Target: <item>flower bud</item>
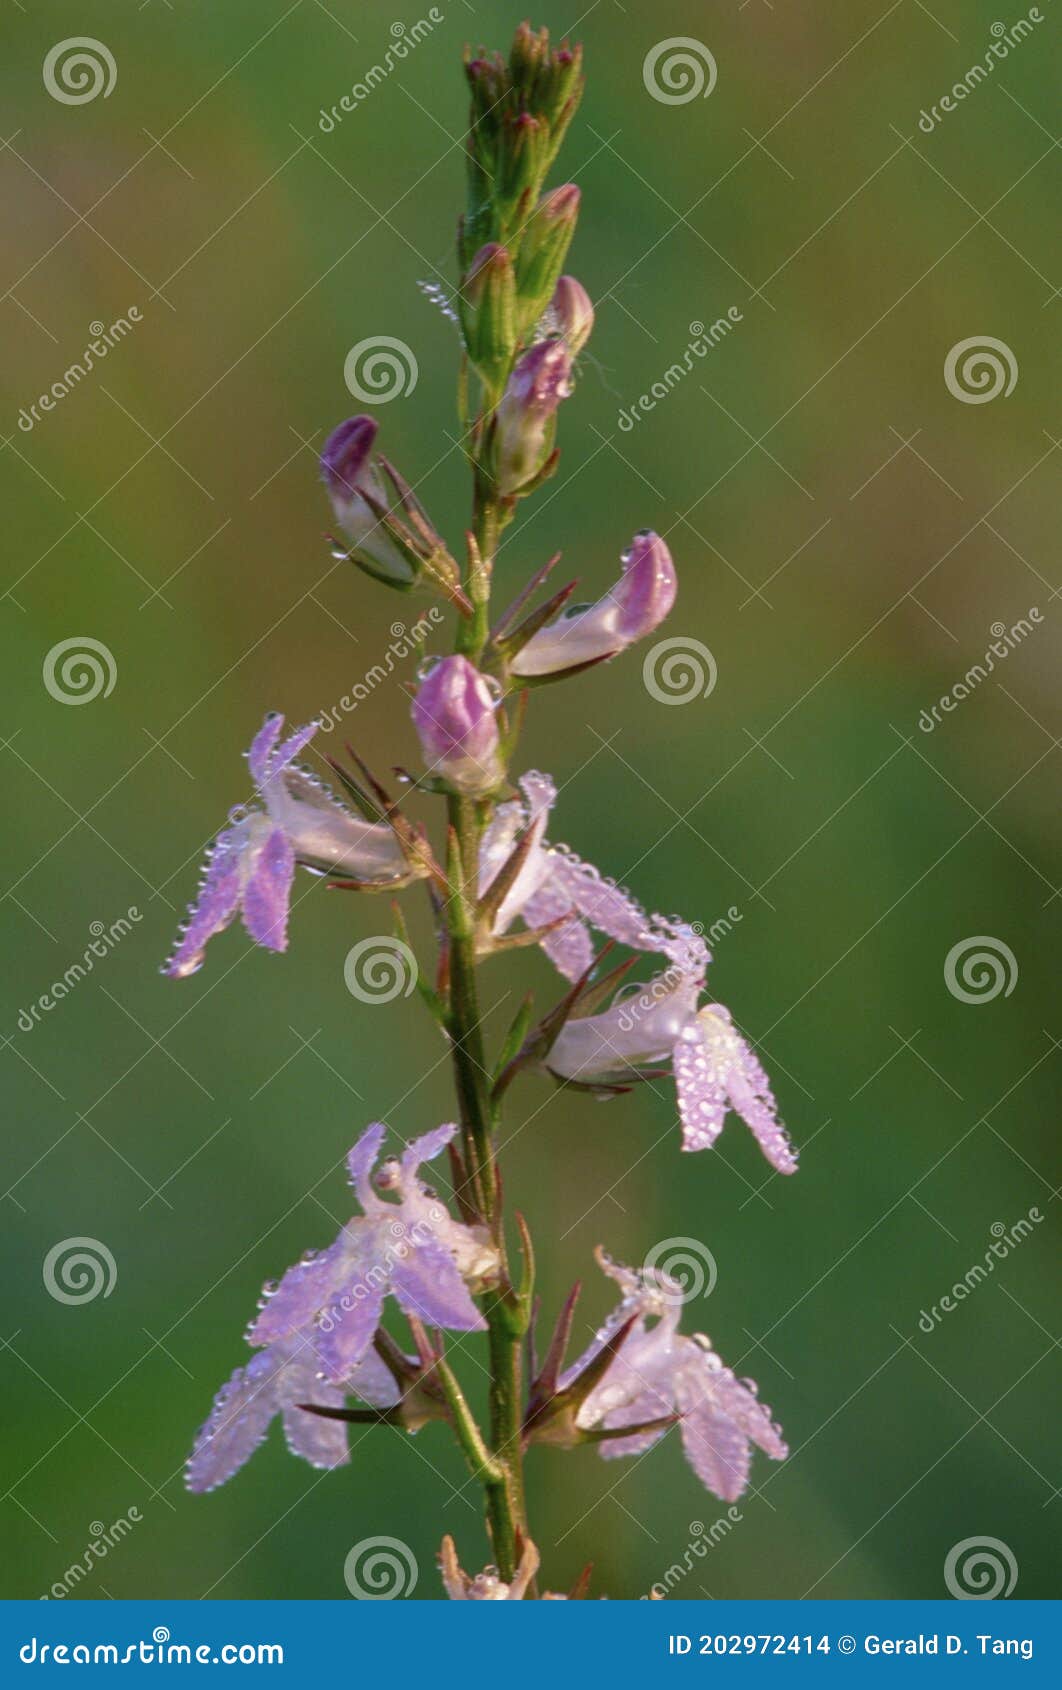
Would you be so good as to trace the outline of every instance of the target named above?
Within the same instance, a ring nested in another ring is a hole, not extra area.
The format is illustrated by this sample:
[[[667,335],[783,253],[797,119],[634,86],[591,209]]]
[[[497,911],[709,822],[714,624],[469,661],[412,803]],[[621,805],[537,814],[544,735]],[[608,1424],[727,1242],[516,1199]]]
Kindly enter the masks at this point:
[[[500,385],[512,359],[516,344],[515,309],[515,281],[510,255],[505,247],[497,243],[491,243],[481,248],[473,259],[458,296],[458,302],[465,342],[471,359],[488,385]]]
[[[495,702],[484,677],[463,655],[451,655],[440,660],[422,680],[412,705],[413,720],[428,767],[464,794],[476,797],[498,786],[504,772],[499,746],[500,737],[495,712]]]
[[[325,443],[320,460],[322,475],[338,522],[351,541],[353,559],[371,574],[393,585],[408,586],[415,580],[417,572],[412,559],[393,541],[364,495],[380,504],[386,502],[384,490],[370,458],[379,425],[370,416],[363,415],[345,420],[334,430]]]
[[[623,561],[623,571],[617,583],[596,604],[562,615],[533,634],[511,660],[509,672],[518,677],[558,676],[612,656],[654,630],[672,609],[677,589],[676,572],[666,543],[652,531],[638,533]]]
[[[580,199],[580,189],[570,184],[555,189],[543,197],[527,222],[520,245],[516,276],[521,325],[526,327],[536,322],[551,300],[565,261],[577,221]]]
[[[497,411],[494,450],[494,470],[499,492],[504,496],[516,494],[526,487],[544,467],[551,453],[557,406],[571,391],[571,353],[562,340],[547,340],[532,346],[516,363]]]
[[[542,322],[544,331],[558,335],[563,339],[574,357],[580,353],[588,340],[594,326],[595,312],[589,296],[582,284],[573,277],[564,275],[560,277]]]

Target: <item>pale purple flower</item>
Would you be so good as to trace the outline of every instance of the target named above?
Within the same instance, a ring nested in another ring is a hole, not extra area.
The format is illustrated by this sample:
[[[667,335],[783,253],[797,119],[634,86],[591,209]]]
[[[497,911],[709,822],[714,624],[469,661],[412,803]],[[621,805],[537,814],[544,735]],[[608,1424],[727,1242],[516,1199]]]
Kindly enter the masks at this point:
[[[795,1173],[797,1157],[779,1117],[769,1081],[753,1049],[734,1026],[730,1012],[719,1003],[697,1008],[704,985],[704,969],[691,952],[682,960],[676,951],[668,968],[660,976],[599,1014],[567,1021],[546,1057],[546,1065],[555,1076],[590,1086],[626,1083],[651,1064],[671,1058],[683,1135],[683,1150],[694,1151],[711,1147],[721,1132],[728,1109],[735,1111],[752,1131],[766,1158],[779,1173]]]
[[[399,1159],[385,1161],[371,1180],[387,1128],[373,1123],[347,1157],[350,1176],[363,1211],[344,1226],[335,1242],[322,1253],[308,1252],[275,1284],[264,1287],[260,1311],[245,1335],[261,1351],[223,1386],[196,1441],[188,1470],[188,1488],[202,1492],[223,1483],[251,1456],[275,1415],[282,1412],[290,1449],[319,1466],[329,1467],[347,1460],[344,1424],[301,1412],[296,1405],[307,1400],[323,1407],[341,1407],[348,1393],[381,1410],[398,1404],[401,1395],[392,1376],[372,1347],[386,1295],[392,1294],[404,1312],[430,1325],[458,1331],[483,1330],[486,1324],[469,1291],[493,1280],[499,1257],[485,1230],[455,1221],[418,1176],[420,1164],[437,1156],[458,1130],[450,1123],[412,1140]]]
[[[365,496],[366,492],[379,503],[387,504],[387,495],[370,457],[378,429],[376,421],[365,414],[345,420],[334,430],[325,443],[320,460],[322,474],[337,520],[350,540],[359,561],[372,573],[391,584],[410,585],[415,578],[415,572],[409,560],[387,533]]]
[[[561,401],[571,394],[572,353],[562,339],[538,342],[521,356],[514,367],[496,413],[495,475],[499,491],[504,495],[512,495],[520,491],[538,475],[550,455],[556,411]]]
[[[280,743],[285,718],[276,713],[267,716],[247,755],[250,771],[263,806],[234,812],[230,822],[208,850],[204,877],[175,949],[162,971],[172,978],[182,978],[199,970],[208,941],[231,924],[238,913],[253,942],[277,952],[286,950],[290,897],[296,861],[320,872],[340,872],[368,883],[386,885],[423,872],[408,862],[392,828],[385,823],[368,823],[345,808],[324,785],[294,760],[317,731],[317,722],[301,727]]]
[[[320,1366],[331,1380],[339,1384],[370,1349],[387,1295],[392,1294],[404,1312],[432,1325],[459,1331],[483,1330],[485,1325],[468,1288],[491,1277],[498,1257],[484,1230],[455,1221],[417,1176],[420,1164],[437,1156],[456,1134],[456,1124],[446,1124],[413,1140],[399,1159],[384,1162],[375,1184],[395,1199],[390,1201],[373,1188],[371,1175],[387,1131],[382,1123],[372,1124],[347,1157],[350,1177],[363,1212],[345,1225],[330,1248],[299,1260],[264,1297],[261,1311],[248,1330],[248,1340],[255,1345],[269,1344],[316,1324],[315,1345]]]
[[[665,541],[651,531],[636,533],[629,551],[623,555],[623,569],[618,581],[596,604],[566,612],[537,631],[510,661],[512,675],[529,678],[562,673],[612,656],[654,631],[670,612],[676,598],[677,576]]]
[[[493,936],[502,937],[519,916],[529,928],[541,927],[570,912],[571,918],[541,937],[542,948],[562,975],[573,982],[588,969],[595,953],[590,928],[633,949],[685,955],[688,951],[702,967],[709,960],[705,946],[691,930],[646,912],[632,896],[562,844],[552,844],[544,837],[549,815],[556,798],[556,788],[548,775],[531,770],[519,779],[524,801],[515,800],[499,805],[482,838],[479,869],[480,896],[489,890],[525,829],[531,829],[531,846],[514,882],[499,906],[493,925]]]
[[[616,1429],[675,1414],[687,1460],[704,1486],[725,1502],[735,1502],[747,1487],[753,1444],[777,1461],[787,1458],[788,1448],[767,1407],[759,1402],[753,1381],[740,1381],[722,1362],[703,1333],[687,1337],[678,1331],[683,1293],[681,1285],[651,1268],[636,1272],[613,1263],[603,1252],[597,1253],[600,1266],[620,1287],[624,1297],[582,1357],[560,1377],[560,1390],[566,1389],[633,1315],[636,1321],[603,1375],[579,1407],[575,1423],[581,1430]],[[666,1434],[665,1426],[600,1443],[600,1454],[606,1459],[642,1454]]]
[[[420,683],[412,704],[412,716],[428,768],[466,795],[479,796],[497,787],[504,774],[495,699],[485,678],[465,656],[452,654],[436,662]]]

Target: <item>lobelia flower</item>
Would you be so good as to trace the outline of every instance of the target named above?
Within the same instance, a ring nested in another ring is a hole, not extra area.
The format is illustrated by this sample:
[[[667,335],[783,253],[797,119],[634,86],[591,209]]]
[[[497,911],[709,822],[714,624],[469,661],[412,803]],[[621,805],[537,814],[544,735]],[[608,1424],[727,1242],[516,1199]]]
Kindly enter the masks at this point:
[[[388,823],[368,823],[348,810],[320,781],[294,761],[318,730],[317,722],[301,727],[280,743],[285,718],[275,713],[267,715],[246,756],[263,807],[236,814],[208,851],[205,874],[177,945],[162,971],[172,978],[184,978],[200,969],[208,940],[229,926],[239,913],[253,942],[278,953],[286,949],[290,897],[296,861],[320,872],[342,871],[361,881],[379,885],[402,884],[426,871],[408,860]]]
[[[509,662],[511,675],[530,678],[564,673],[613,656],[656,629],[673,608],[678,582],[669,550],[659,535],[647,530],[636,533],[629,551],[623,555],[623,571],[617,583],[595,604],[564,613],[534,633]]]
[[[416,572],[409,559],[387,533],[365,497],[366,493],[379,504],[387,504],[386,492],[370,457],[379,427],[372,417],[361,415],[346,420],[335,429],[325,442],[320,459],[321,471],[337,521],[351,541],[358,559],[369,572],[390,583],[406,585],[413,583]]]
[[[546,1057],[546,1067],[557,1077],[590,1086],[631,1080],[642,1067],[671,1057],[686,1152],[712,1147],[731,1108],[749,1126],[769,1163],[783,1175],[796,1172],[797,1157],[779,1116],[767,1076],[751,1047],[735,1028],[729,1011],[719,1003],[698,1008],[707,952],[700,959],[691,948],[683,959],[676,948],[667,971],[632,996],[620,997],[603,1013],[567,1020]]]
[[[490,936],[502,938],[519,916],[532,929],[546,926],[569,912],[572,918],[542,935],[539,943],[564,978],[574,981],[587,971],[595,955],[590,927],[632,949],[673,954],[703,968],[709,959],[705,945],[689,928],[647,913],[631,896],[564,845],[547,842],[544,834],[557,793],[550,776],[531,770],[519,779],[523,798],[499,805],[482,838],[479,867],[479,893],[485,895],[507,864],[523,830],[529,830],[529,844],[518,872],[494,914]]]
[[[437,661],[420,683],[413,702],[412,715],[425,760],[431,770],[466,795],[477,796],[494,789],[504,777],[504,765],[500,752],[500,735],[496,717],[496,702],[486,680],[466,657],[454,654]]]
[[[561,339],[539,341],[519,358],[510,376],[496,414],[494,457],[495,477],[500,494],[507,497],[525,491],[546,466],[551,452],[556,412],[561,400],[571,395],[572,353]]]
[[[418,1177],[420,1164],[437,1156],[458,1130],[448,1123],[413,1140],[398,1159],[386,1160],[371,1180],[387,1128],[374,1122],[347,1156],[349,1173],[363,1211],[344,1226],[335,1242],[322,1253],[308,1252],[274,1285],[265,1286],[259,1313],[246,1332],[248,1342],[262,1350],[223,1386],[194,1446],[186,1480],[193,1491],[210,1490],[231,1477],[261,1443],[275,1414],[282,1413],[290,1449],[316,1465],[330,1467],[348,1459],[343,1424],[303,1412],[296,1405],[309,1399],[323,1408],[339,1408],[349,1393],[379,1410],[396,1407],[402,1395],[393,1376],[372,1348],[386,1295],[391,1294],[406,1315],[456,1332],[486,1329],[469,1290],[492,1281],[499,1264],[485,1229],[457,1222]],[[402,1420],[414,1430],[431,1413],[415,1404]]]
[[[735,1502],[747,1487],[753,1444],[777,1461],[787,1458],[788,1448],[767,1407],[758,1401],[755,1384],[741,1381],[722,1362],[703,1333],[687,1337],[678,1331],[683,1287],[652,1268],[637,1272],[613,1263],[603,1251],[596,1252],[599,1265],[621,1288],[623,1299],[582,1357],[559,1378],[560,1390],[568,1389],[609,1340],[634,1316],[634,1323],[604,1374],[582,1402],[575,1420],[579,1429],[603,1428],[612,1431],[671,1414],[679,1415],[679,1431],[686,1459],[704,1486],[725,1502]],[[600,1454],[606,1459],[642,1454],[666,1434],[666,1426],[600,1443]]]

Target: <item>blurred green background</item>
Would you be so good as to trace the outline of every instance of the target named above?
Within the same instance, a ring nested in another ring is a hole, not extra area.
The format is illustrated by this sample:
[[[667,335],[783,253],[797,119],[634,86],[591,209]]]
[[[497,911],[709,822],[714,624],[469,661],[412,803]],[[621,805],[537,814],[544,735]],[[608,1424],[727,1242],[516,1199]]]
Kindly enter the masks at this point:
[[[584,212],[570,264],[598,303],[597,328],[561,422],[562,468],[507,535],[498,572],[502,595],[557,548],[596,597],[636,528],[666,533],[682,582],[667,633],[703,642],[719,665],[712,696],[672,708],[646,693],[640,652],[535,699],[520,758],[564,787],[556,833],[661,909],[731,926],[718,937],[712,987],[760,1045],[803,1162],[797,1179],[771,1178],[748,1132],[732,1120],[714,1152],[683,1159],[667,1082],[603,1107],[531,1080],[513,1090],[505,1183],[536,1233],[546,1310],[583,1274],[586,1329],[611,1305],[591,1248],[638,1261],[657,1240],[692,1237],[714,1253],[719,1283],[686,1313],[775,1408],[795,1453],[783,1467],[758,1458],[739,1520],[673,1593],[682,1596],[936,1597],[952,1545],[989,1534],[1012,1551],[1021,1596],[1057,1595],[1058,861],[1058,216],[1056,9],[928,135],[917,122],[1015,20],[980,0],[822,5],[550,4],[535,19],[585,41],[590,86],[557,175],[583,187]],[[462,196],[463,40],[505,44],[521,10],[459,2],[333,134],[316,121],[424,12],[324,0],[137,3],[4,9],[3,481],[4,1071],[7,1099],[3,1461],[8,1595],[43,1595],[105,1526],[135,1507],[144,1519],[76,1589],[80,1596],[344,1597],[343,1558],[366,1536],[398,1536],[420,1561],[419,1598],[439,1590],[431,1557],[448,1529],[472,1568],[487,1559],[474,1499],[443,1429],[363,1440],[349,1469],[322,1478],[270,1442],[218,1495],[187,1498],[179,1469],[218,1384],[238,1361],[260,1286],[350,1213],[340,1158],[363,1123],[380,1115],[408,1135],[452,1113],[444,1055],[415,998],[368,1009],[345,991],[342,962],[355,940],[389,929],[385,903],[330,895],[304,878],[286,959],[253,952],[239,931],[215,942],[202,974],[179,986],[158,977],[206,841],[248,789],[241,754],[267,707],[300,722],[350,693],[417,608],[330,562],[314,447],[355,405],[343,385],[346,352],[366,335],[399,336],[420,367],[415,393],[378,407],[383,443],[456,544],[469,504],[453,412],[456,336],[417,283],[452,276],[452,227]],[[639,1464],[536,1451],[529,1460],[530,1508],[551,1584],[563,1589],[590,1556],[603,1592],[642,1594],[725,1509],[701,1491],[673,1439]],[[404,662],[341,726],[379,766],[414,760]],[[119,1270],[111,1295],[67,1306],[46,1294],[41,1265],[54,1243],[79,1236],[104,1242]],[[719,65],[712,96],[668,106],[646,92],[642,61],[659,40],[694,35]],[[74,34],[102,38],[118,66],[111,95],[68,106],[44,88],[44,55]],[[73,709],[44,689],[45,654],[75,635],[102,641],[117,665],[112,693]],[[944,384],[949,349],[984,335],[1004,341],[1019,371],[1010,396],[964,404]],[[945,984],[945,956],[974,935],[1014,953],[1011,992],[965,1004]],[[143,320],[30,432],[17,419],[106,324],[135,306]],[[918,720],[1032,606],[1044,620],[932,734]],[[143,919],[29,1032],[19,1015],[132,905]],[[920,1317],[1033,1206],[1044,1221],[928,1334]],[[618,419],[731,306],[741,321],[634,430]],[[495,962],[486,985],[500,1022],[530,981],[545,1004],[557,990],[544,959],[528,954]],[[455,1346],[471,1391],[482,1381],[475,1343]]]

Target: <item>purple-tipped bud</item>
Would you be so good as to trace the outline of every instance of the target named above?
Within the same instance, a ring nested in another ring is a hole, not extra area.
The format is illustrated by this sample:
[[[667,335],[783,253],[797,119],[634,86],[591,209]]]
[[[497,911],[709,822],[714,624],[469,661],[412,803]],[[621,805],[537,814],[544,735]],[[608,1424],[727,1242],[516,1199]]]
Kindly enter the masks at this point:
[[[670,553],[664,541],[650,530],[637,534],[623,560],[623,571],[617,583],[596,604],[559,617],[535,633],[512,659],[510,670],[515,676],[532,677],[560,674],[613,655],[655,630],[670,612],[677,593],[677,577]]]
[[[420,740],[424,758],[430,769],[466,795],[477,796],[496,788],[504,773],[499,747],[500,736],[495,713],[495,702],[484,676],[462,655],[451,655],[438,662],[422,680],[412,705],[413,721]]]
[[[550,453],[555,413],[561,401],[571,394],[572,354],[562,340],[548,340],[531,347],[518,361],[512,372],[497,412],[495,447],[495,473],[499,491],[506,496],[517,493],[539,473]]]
[[[585,345],[592,331],[595,318],[594,308],[586,290],[573,276],[562,276],[558,282],[544,321],[548,330],[562,337],[573,356],[577,356]]]
[[[326,440],[320,459],[321,471],[337,521],[350,540],[356,557],[371,573],[391,583],[406,586],[415,578],[415,571],[409,560],[388,535],[364,495],[386,503],[385,493],[371,460],[378,425],[372,417],[362,415],[348,419],[339,425]]]

